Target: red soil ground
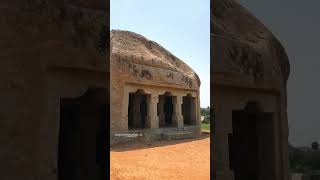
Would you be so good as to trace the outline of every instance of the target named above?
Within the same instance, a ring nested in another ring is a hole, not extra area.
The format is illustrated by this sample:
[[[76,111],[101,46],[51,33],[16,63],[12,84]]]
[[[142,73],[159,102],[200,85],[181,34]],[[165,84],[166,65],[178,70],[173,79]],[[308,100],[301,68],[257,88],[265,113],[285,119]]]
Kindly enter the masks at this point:
[[[199,138],[186,140],[164,141],[152,143],[147,145],[139,144],[128,144],[124,146],[112,148],[110,153],[111,159],[110,175],[111,180],[186,180],[210,180],[210,139],[208,134],[204,134]]]

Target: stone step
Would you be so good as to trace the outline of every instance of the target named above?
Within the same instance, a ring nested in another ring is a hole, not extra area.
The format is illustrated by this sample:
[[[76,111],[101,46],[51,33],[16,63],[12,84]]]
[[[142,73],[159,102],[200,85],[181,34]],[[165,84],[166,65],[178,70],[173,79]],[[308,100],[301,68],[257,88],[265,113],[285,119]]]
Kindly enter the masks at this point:
[[[186,139],[193,138],[193,132],[191,131],[181,131],[179,132],[166,132],[162,133],[162,135],[163,139],[170,140],[177,140]]]

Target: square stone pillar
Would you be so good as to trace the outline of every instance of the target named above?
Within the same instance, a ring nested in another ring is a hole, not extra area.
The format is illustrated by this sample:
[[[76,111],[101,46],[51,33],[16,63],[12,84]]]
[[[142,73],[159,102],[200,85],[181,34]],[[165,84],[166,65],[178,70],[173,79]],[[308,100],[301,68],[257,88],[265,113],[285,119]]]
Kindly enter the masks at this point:
[[[148,113],[147,118],[149,127],[152,129],[159,128],[159,118],[157,114],[158,95],[151,95],[148,102]]]
[[[158,111],[159,117],[159,122],[160,126],[161,126],[165,125],[165,121],[164,106],[164,96],[159,96],[159,104],[158,102],[159,109],[158,107],[159,113]]]
[[[190,97],[190,112],[191,124],[193,125],[197,125],[197,121],[196,112],[197,111],[196,104],[196,100],[193,96],[191,99]]]
[[[122,99],[121,108],[121,120],[119,124],[121,125],[120,127],[114,119],[110,119],[113,124],[115,124],[111,126],[116,126],[115,131],[120,132],[124,132],[128,131],[128,118],[129,110],[128,112],[129,98],[129,92],[126,88],[125,91],[124,95]],[[115,111],[114,107],[111,104],[112,111]]]
[[[183,117],[182,112],[182,108],[183,98],[182,96],[178,96],[174,98],[173,99],[174,111],[173,118],[174,122],[177,126],[178,128],[182,128],[184,125]]]

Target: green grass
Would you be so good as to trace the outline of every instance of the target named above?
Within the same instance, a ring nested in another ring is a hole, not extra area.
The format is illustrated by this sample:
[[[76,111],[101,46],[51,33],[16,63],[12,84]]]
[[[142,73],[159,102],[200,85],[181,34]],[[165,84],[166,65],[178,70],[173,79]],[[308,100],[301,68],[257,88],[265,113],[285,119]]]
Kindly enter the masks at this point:
[[[210,131],[210,123],[202,123],[201,125],[201,129],[204,130]]]
[[[296,150],[294,151],[289,153],[290,167],[291,171],[296,172],[302,173],[306,173],[311,172],[315,170],[319,170],[320,168],[320,151],[303,152],[303,151]]]

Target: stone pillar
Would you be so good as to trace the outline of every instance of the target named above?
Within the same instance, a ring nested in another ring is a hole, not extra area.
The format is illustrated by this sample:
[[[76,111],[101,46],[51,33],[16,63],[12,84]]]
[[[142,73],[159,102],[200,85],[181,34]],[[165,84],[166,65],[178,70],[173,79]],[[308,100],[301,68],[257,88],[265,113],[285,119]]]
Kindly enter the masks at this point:
[[[159,113],[158,111],[159,115],[159,121],[160,125],[165,125],[165,121],[164,106],[164,96],[160,96],[159,101],[159,105],[158,103],[159,109]]]
[[[182,112],[182,106],[183,100],[182,96],[175,96],[177,97],[173,98],[174,112],[173,117],[173,121],[175,125],[177,125],[178,128],[182,128],[184,125],[183,117]]]
[[[220,146],[216,146],[216,171],[217,175],[216,179],[232,180],[234,179],[234,175],[233,170],[230,169],[229,158],[229,143],[228,134],[232,133],[232,110],[230,107],[226,106],[222,103],[215,105],[215,119],[219,120],[220,121],[215,121],[215,143]],[[224,102],[219,99],[218,103],[219,102]]]
[[[190,121],[192,125],[197,125],[197,121],[196,112],[197,111],[196,106],[196,102],[194,97],[192,97],[189,99],[190,111],[190,116],[191,120],[190,118],[191,121]]]
[[[147,99],[149,99],[148,104],[148,111],[147,118],[148,124],[151,129],[158,128],[159,128],[159,118],[157,114],[158,95],[152,95]]]
[[[125,92],[122,100],[121,111],[121,120],[119,124],[121,124],[121,127],[119,127],[119,126],[115,120],[111,118],[112,126],[116,127],[115,130],[116,131],[128,131],[128,114],[129,96],[129,91],[125,89]],[[111,106],[111,110],[117,112],[117,110],[112,104]],[[113,103],[115,103],[114,101]],[[114,113],[113,111],[112,113]]]
[[[197,125],[201,125],[201,116],[200,101],[200,91],[198,91],[198,93],[195,99],[196,103],[195,101],[196,105],[196,121]]]

